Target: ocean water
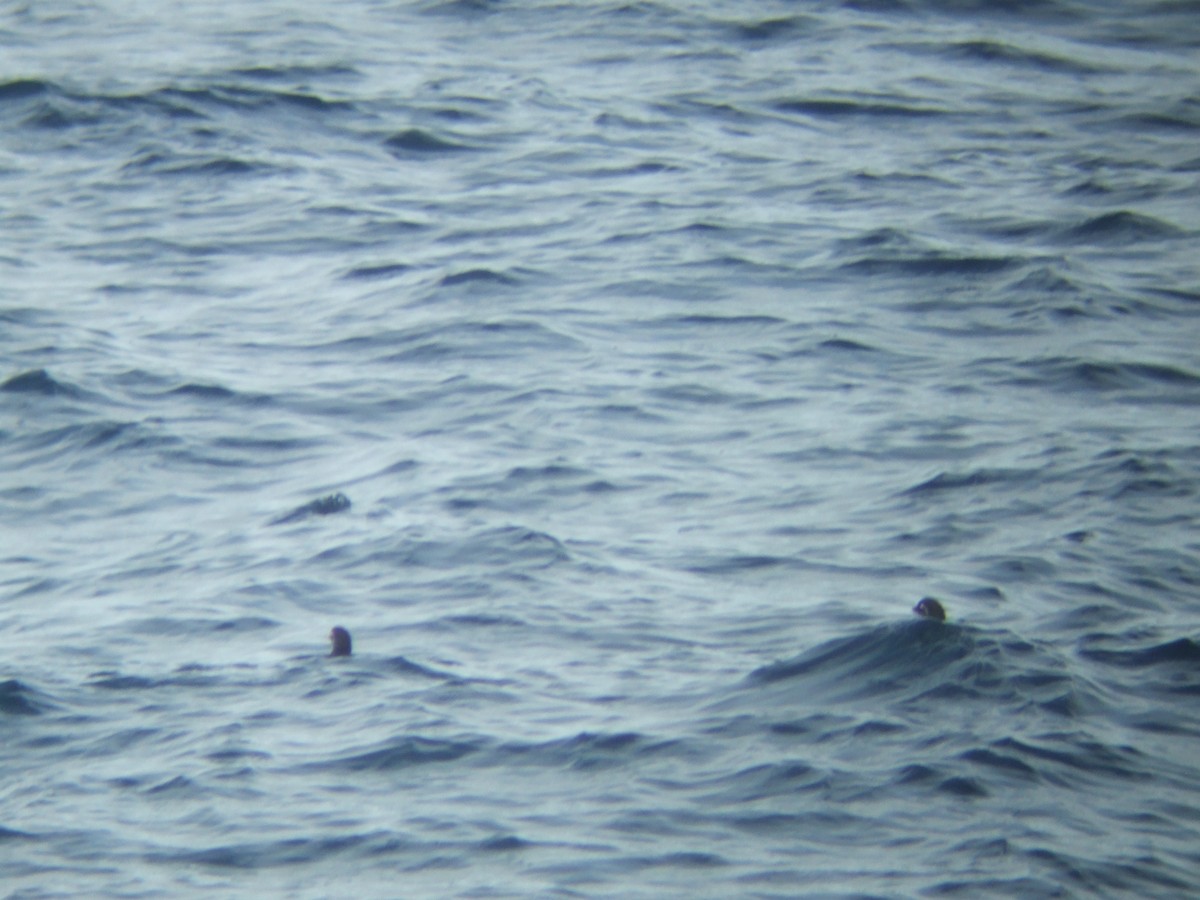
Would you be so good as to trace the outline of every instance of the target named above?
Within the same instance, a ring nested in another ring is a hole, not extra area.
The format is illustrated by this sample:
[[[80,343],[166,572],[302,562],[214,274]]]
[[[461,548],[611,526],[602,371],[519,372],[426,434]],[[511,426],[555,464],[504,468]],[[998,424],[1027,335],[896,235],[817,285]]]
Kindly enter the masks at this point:
[[[2,3],[0,10],[0,889],[2,897],[1185,897],[1200,890],[1200,3],[1090,0],[565,3],[480,1]],[[327,657],[333,624],[354,633],[353,657]],[[910,614],[925,594],[947,604],[946,624]]]

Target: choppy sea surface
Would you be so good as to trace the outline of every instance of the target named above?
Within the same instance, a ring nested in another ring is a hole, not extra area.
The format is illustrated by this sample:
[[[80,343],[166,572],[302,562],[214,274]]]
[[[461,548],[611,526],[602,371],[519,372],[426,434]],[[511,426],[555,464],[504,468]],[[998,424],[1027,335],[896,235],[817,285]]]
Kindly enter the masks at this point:
[[[787,2],[338,2],[2,2],[0,6],[0,894],[6,897],[1183,897],[1200,890],[1200,3],[1086,0]],[[947,604],[945,625],[909,613],[924,594]],[[333,624],[353,632],[354,656],[327,657]]]

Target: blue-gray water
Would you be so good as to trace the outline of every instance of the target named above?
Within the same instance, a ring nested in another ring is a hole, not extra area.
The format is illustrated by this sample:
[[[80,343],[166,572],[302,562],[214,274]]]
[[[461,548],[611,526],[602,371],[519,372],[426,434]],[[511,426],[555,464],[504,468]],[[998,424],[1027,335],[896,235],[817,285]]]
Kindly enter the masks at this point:
[[[7,897],[1183,896],[1200,892],[1200,3],[1089,0],[637,3],[468,2],[32,3],[0,2],[0,891]],[[926,593],[948,604],[947,625],[916,619],[908,609]],[[326,658],[332,624],[354,632],[353,658]]]

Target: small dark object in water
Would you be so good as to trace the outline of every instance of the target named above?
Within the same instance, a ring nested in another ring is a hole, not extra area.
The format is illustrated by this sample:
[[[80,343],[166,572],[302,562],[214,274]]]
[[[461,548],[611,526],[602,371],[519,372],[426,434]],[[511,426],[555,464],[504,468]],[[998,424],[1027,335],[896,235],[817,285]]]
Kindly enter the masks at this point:
[[[913,612],[922,617],[934,619],[938,621],[944,621],[946,617],[945,611],[941,603],[937,600],[931,597],[924,597],[913,608]]]
[[[332,628],[329,636],[332,643],[332,648],[330,656],[334,657],[345,656],[350,656],[352,652],[352,643],[350,633],[344,628],[340,626],[336,626]]]
[[[325,516],[343,512],[351,507],[351,502],[345,494],[338,492],[307,503],[271,521],[270,525],[290,524],[307,518],[312,515]]]
[[[352,502],[343,494],[339,492],[314,500],[305,507],[311,513],[317,515],[331,515],[350,508]]]

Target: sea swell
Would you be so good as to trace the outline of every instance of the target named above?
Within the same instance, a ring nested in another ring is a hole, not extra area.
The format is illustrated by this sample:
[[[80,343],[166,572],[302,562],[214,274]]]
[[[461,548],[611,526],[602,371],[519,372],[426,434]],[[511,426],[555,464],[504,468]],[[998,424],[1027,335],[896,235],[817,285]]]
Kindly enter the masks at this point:
[[[352,1],[337,6],[215,3],[188,9],[9,9],[0,32],[0,633],[0,863],[13,896],[741,896],[1183,896],[1196,891],[1196,516],[1197,290],[1195,11],[1180,3],[1120,9],[1091,2],[866,2],[760,6],[435,0],[390,6]],[[913,617],[912,603],[933,594],[947,606],[945,623]],[[353,656],[329,656],[333,626],[353,632]]]

